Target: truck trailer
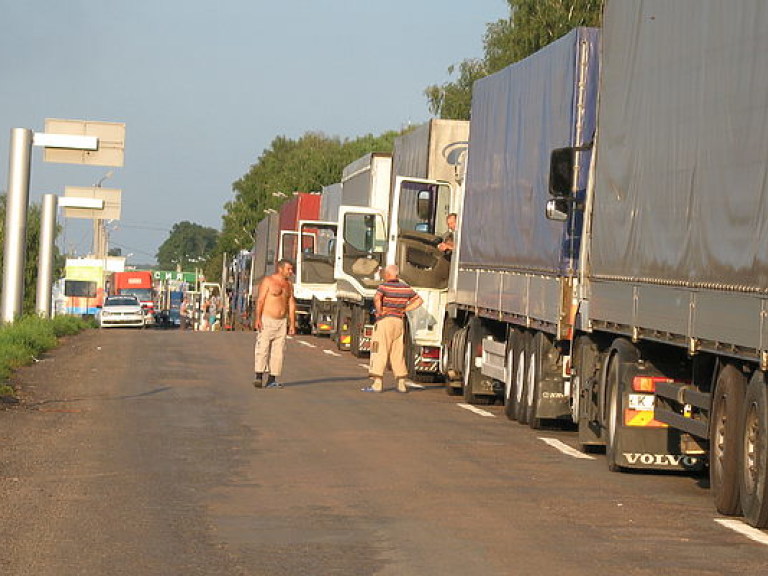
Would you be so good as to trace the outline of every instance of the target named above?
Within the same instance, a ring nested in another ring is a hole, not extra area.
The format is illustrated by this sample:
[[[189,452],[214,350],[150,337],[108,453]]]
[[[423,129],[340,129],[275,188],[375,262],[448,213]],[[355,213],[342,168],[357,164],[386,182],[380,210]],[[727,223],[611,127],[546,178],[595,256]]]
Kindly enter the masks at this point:
[[[476,194],[473,181],[483,170],[475,123],[482,125],[483,80],[476,83],[464,216],[459,236],[462,253],[451,320],[444,338],[444,368],[472,393],[487,394],[501,386],[508,417],[537,426],[543,418],[565,418],[568,406],[583,448],[604,445],[609,469],[708,470],[715,506],[721,514],[742,514],[751,526],[768,527],[768,321],[768,254],[764,216],[768,210],[768,44],[768,12],[759,0],[724,5],[721,1],[608,0],[604,13],[600,66],[599,102],[594,142],[588,128],[562,148],[552,140],[547,188],[551,198],[542,207],[542,183],[533,183],[530,194],[539,200],[529,205],[495,205],[492,210],[514,229],[514,245],[502,246],[493,235],[498,232]],[[560,224],[558,259],[546,270],[530,259],[525,273],[508,264],[508,256],[531,242],[543,210],[552,225]],[[484,254],[502,264],[489,273],[475,256]],[[519,163],[517,152],[506,163]],[[541,131],[528,135],[537,142]]]

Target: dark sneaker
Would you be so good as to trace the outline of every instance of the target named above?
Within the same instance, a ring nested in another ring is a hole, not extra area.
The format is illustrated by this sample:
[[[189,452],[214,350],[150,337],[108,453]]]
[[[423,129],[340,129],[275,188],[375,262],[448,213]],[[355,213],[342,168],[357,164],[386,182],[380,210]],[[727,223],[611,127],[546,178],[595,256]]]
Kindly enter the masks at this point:
[[[264,386],[263,382],[263,378],[261,374],[257,374],[254,378],[253,382],[253,386],[256,388],[263,388]]]

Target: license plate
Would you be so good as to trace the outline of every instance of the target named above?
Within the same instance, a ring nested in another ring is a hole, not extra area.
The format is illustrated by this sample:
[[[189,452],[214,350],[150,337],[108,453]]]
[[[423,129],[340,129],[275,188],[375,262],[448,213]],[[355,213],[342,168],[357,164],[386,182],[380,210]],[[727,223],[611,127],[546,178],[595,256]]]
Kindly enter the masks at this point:
[[[629,394],[629,408],[634,410],[643,411],[654,411],[654,396],[647,394]]]

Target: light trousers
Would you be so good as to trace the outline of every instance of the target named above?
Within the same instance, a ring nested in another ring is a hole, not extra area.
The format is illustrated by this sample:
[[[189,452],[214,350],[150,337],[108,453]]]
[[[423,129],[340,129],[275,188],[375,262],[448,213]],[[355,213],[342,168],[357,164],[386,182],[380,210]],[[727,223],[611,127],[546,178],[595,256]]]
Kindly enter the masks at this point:
[[[262,316],[262,329],[258,335],[255,347],[255,357],[254,372],[259,373],[268,372],[274,376],[279,376],[281,373],[288,325],[287,318],[278,319]]]
[[[389,363],[394,374],[398,379],[407,377],[408,372],[404,356],[404,322],[402,318],[386,317],[377,321],[374,327],[372,338],[369,371],[370,377],[382,378]]]

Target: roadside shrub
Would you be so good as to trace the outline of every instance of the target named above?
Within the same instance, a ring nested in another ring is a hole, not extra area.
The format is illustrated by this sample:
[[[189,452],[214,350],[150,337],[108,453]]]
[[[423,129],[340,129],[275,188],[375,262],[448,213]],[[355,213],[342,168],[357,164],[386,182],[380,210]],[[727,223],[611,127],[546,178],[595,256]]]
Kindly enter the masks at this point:
[[[58,316],[52,319],[46,319],[35,316],[26,316],[9,325],[0,326],[0,381],[5,380],[9,377],[14,369],[32,363],[37,356],[57,345],[59,337],[75,334],[91,326],[89,322],[76,317],[64,316]]]

